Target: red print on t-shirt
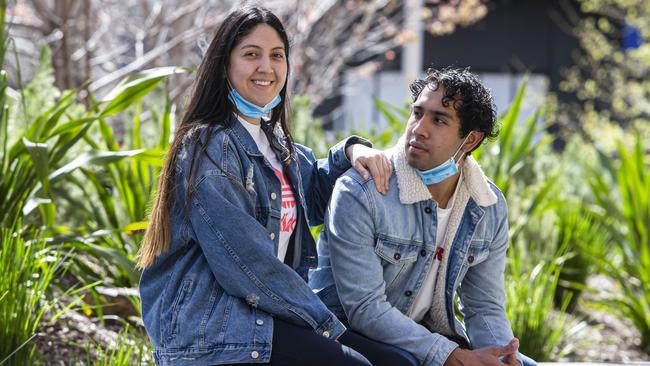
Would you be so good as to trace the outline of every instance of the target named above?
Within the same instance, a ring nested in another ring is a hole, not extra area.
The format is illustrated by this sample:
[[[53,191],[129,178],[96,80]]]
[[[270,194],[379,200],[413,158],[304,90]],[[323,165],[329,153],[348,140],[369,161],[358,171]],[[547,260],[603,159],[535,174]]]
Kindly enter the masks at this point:
[[[281,199],[282,208],[281,212],[280,233],[291,233],[295,228],[297,219],[296,217],[295,200],[293,191],[289,182],[281,171],[274,168],[274,170],[281,183],[282,190]]]

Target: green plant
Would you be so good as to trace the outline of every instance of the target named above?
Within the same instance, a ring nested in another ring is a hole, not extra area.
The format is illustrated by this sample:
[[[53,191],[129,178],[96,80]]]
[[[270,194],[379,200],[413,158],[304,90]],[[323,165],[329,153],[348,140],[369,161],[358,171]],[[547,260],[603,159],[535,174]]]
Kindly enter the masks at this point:
[[[154,194],[164,154],[168,148],[172,122],[171,103],[167,97],[158,121],[150,120],[149,126],[160,137],[145,145],[141,120],[143,103],[141,99],[135,102],[135,114],[120,144],[112,127],[103,121],[99,121],[98,142],[91,136],[86,136],[85,141],[92,149],[93,165],[86,164],[72,174],[68,174],[64,183],[59,190],[59,197],[75,210],[75,214],[83,218],[83,226],[74,229],[77,234],[64,236],[65,240],[82,252],[89,254],[101,263],[106,272],[105,276],[111,279],[110,285],[121,287],[135,287],[139,278],[139,273],[134,266],[135,258],[143,232],[147,225],[147,215],[148,205]],[[87,281],[99,278],[95,270],[79,267]],[[78,190],[81,198],[68,194],[71,189]]]
[[[510,107],[499,119],[501,130],[497,141],[492,144],[485,144],[473,154],[480,162],[487,176],[499,187],[506,197],[509,206],[510,244],[506,269],[505,284],[507,299],[506,309],[515,335],[521,339],[521,352],[540,361],[560,357],[571,350],[571,336],[580,329],[581,323],[574,327],[568,324],[569,316],[564,312],[571,303],[575,292],[564,294],[556,309],[554,301],[561,284],[568,285],[568,264],[577,265],[576,260],[581,259],[579,242],[591,240],[587,235],[589,222],[582,216],[576,217],[574,206],[581,199],[572,192],[566,192],[569,184],[564,178],[567,162],[550,149],[550,136],[546,133],[542,119],[545,111],[539,110],[526,120],[521,119],[521,106],[525,96],[526,81],[524,81]]]
[[[367,133],[369,139],[373,142],[374,146],[379,149],[384,149],[392,147],[403,134],[410,114],[410,106],[399,107],[388,103],[383,102],[378,99],[373,98],[376,107],[383,116],[387,119],[388,123],[385,129],[381,131],[374,127],[368,132],[363,131],[359,131],[356,133],[364,137]]]
[[[544,181],[539,178],[543,175],[553,176],[536,166],[535,161],[540,156],[541,150],[547,148],[551,140],[544,130],[543,118],[545,110],[539,109],[525,121],[521,120],[521,108],[527,85],[527,79],[523,80],[514,99],[508,109],[498,119],[497,123],[500,128],[498,139],[495,144],[484,144],[472,154],[480,162],[486,174],[503,192],[506,197],[510,197],[509,192],[512,186],[516,183],[523,185],[532,185]],[[552,184],[545,188],[550,189]]]
[[[306,96],[294,96],[291,101],[291,134],[295,141],[311,149],[314,154],[318,159],[326,156],[331,142],[326,137],[322,126],[322,122],[318,119],[313,118],[309,98]]]
[[[581,0],[575,3],[580,7],[580,16],[573,19],[572,32],[577,40],[579,56],[575,58],[575,64],[562,71],[563,79],[558,85],[561,93],[572,96],[561,103],[561,107],[558,111],[558,121],[570,129],[581,133],[586,140],[600,144],[609,151],[616,151],[615,142],[619,139],[612,139],[613,134],[621,133],[621,128],[631,131],[645,131],[645,146],[649,143],[650,107],[650,83],[647,76],[650,71],[650,45],[647,41],[650,31],[650,4],[644,1],[610,0]],[[632,145],[634,140],[627,141]]]
[[[629,152],[621,142],[617,149],[618,157],[610,157],[601,151],[599,154],[600,164],[593,168],[589,181],[595,199],[608,215],[602,220],[612,235],[612,239],[618,246],[606,256],[594,258],[605,273],[615,280],[622,294],[618,297],[613,295],[604,301],[605,309],[632,322],[641,334],[641,345],[646,352],[650,353],[650,180],[648,156],[641,143],[641,138],[637,137],[635,145]]]
[[[520,352],[539,361],[548,360],[553,356],[560,357],[571,350],[570,343],[564,342],[577,331],[579,327],[568,328],[568,315],[564,312],[571,299],[570,294],[565,298],[558,312],[554,306],[554,297],[565,257],[561,255],[565,248],[558,251],[555,256],[541,262],[532,263],[523,256],[520,249],[526,243],[513,243],[508,253],[508,263],[505,284],[507,300],[507,315],[511,322],[514,334],[521,340]]]
[[[595,214],[580,202],[566,202],[565,205],[558,206],[555,210],[558,219],[556,224],[558,228],[556,248],[565,247],[569,249],[558,279],[557,289],[555,295],[555,304],[557,308],[562,308],[568,298],[567,312],[573,313],[576,309],[580,295],[585,290],[587,278],[596,272],[596,267],[592,258],[600,258],[606,256],[608,246],[609,234],[600,224]]]
[[[102,347],[101,343],[87,349],[87,356],[86,365],[99,366],[131,366],[154,365],[150,357],[144,358],[148,351],[147,344],[141,340],[143,338],[133,339],[129,337],[129,326],[127,325],[125,329],[119,336],[114,345]],[[93,353],[97,357],[91,357]]]
[[[21,94],[20,99],[31,98],[42,101],[41,105],[24,102],[8,103],[6,91],[8,87],[6,74],[0,74],[0,135],[3,143],[0,147],[0,226],[11,227],[18,221],[27,222],[29,227],[45,225],[46,230],[43,234],[50,238],[49,243],[65,253],[72,248],[76,251],[71,269],[85,284],[103,280],[114,286],[134,287],[140,274],[135,270],[134,259],[141,232],[146,226],[145,218],[147,204],[155,186],[158,168],[162,163],[162,153],[168,146],[173,114],[169,100],[158,115],[163,126],[158,144],[152,148],[145,148],[139,125],[142,106],[142,98],[156,88],[169,75],[184,73],[187,69],[170,67],[147,70],[130,75],[98,102],[92,98],[88,109],[74,102],[78,90],[63,92],[56,101],[57,94],[48,89],[32,87],[50,80],[49,50],[43,48],[41,70]],[[120,147],[107,120],[125,111],[132,106],[136,109],[128,151]],[[66,203],[83,225],[70,227],[62,226],[61,213]],[[27,127],[23,130],[16,128],[18,117],[10,127],[9,114],[21,106],[31,108],[22,112]],[[90,267],[85,259],[89,256],[96,259],[107,272],[105,277],[97,274],[97,267]],[[103,144],[96,142],[88,135],[97,129]],[[81,198],[71,193],[74,187],[81,193]],[[50,105],[43,110],[37,108]]]
[[[61,255],[48,248],[43,240],[38,240],[29,242],[20,234],[8,228],[1,228],[0,233],[0,274],[0,337],[0,365],[15,365],[19,366],[33,364],[36,357],[33,340],[44,315],[54,305],[54,300],[47,300],[48,290],[62,262]]]
[[[74,249],[97,259],[110,274],[112,285],[134,287],[139,275],[133,264],[139,238],[137,233],[146,227],[145,217],[148,200],[152,194],[157,177],[156,168],[162,164],[162,152],[167,146],[171,128],[171,107],[169,102],[160,117],[163,125],[159,143],[153,148],[144,148],[139,124],[142,98],[156,88],[160,82],[170,75],[188,71],[181,68],[166,67],[138,72],[127,77],[100,101],[92,101],[91,107],[83,112],[83,117],[72,119],[66,118],[66,109],[74,99],[74,92],[65,93],[62,100],[32,123],[26,133],[29,137],[36,134],[38,143],[27,143],[24,137],[11,151],[19,152],[8,156],[7,173],[1,181],[7,183],[9,195],[5,204],[14,206],[12,214],[7,216],[8,223],[40,207],[54,245],[60,245],[63,250]],[[107,119],[126,110],[132,105],[136,106],[132,140],[127,151],[120,148]],[[55,214],[65,202],[85,224],[78,227],[56,226]],[[102,279],[77,256],[74,272],[84,278],[84,284]],[[88,135],[96,125],[103,146]],[[75,188],[80,192],[81,199],[69,192]],[[73,159],[63,158],[74,151],[78,155]],[[20,195],[21,200],[11,198],[11,194]],[[59,135],[67,137],[56,140]],[[49,117],[56,114],[55,120]]]
[[[27,127],[12,143],[8,140],[10,135],[15,136],[17,132],[9,129],[9,115],[11,110],[5,94],[8,86],[6,73],[0,71],[0,135],[2,139],[0,154],[0,225],[10,227],[16,221],[38,209],[40,212],[41,222],[48,227],[54,227],[56,212],[56,196],[53,189],[55,183],[75,170],[94,164],[104,164],[108,161],[135,155],[151,155],[151,152],[145,151],[111,153],[110,151],[90,151],[71,162],[69,155],[95,123],[103,123],[108,118],[121,112],[155,88],[160,81],[173,74],[185,72],[185,69],[171,67],[147,70],[129,76],[102,100],[92,104],[90,108],[79,111],[80,106],[74,102],[79,90],[65,91],[52,106],[43,110],[24,112],[24,116],[34,116],[32,120],[27,121]],[[40,82],[39,78],[33,82]],[[43,52],[48,53],[45,47]],[[50,66],[40,65],[46,68]]]
[[[375,127],[367,131],[363,130],[337,131],[332,138],[328,138],[322,127],[321,121],[312,117],[308,98],[305,96],[297,96],[292,99],[292,136],[296,142],[311,148],[317,158],[321,158],[326,156],[330,146],[342,139],[352,134],[361,136],[370,140],[375,148],[382,149],[386,149],[392,147],[403,133],[407,121],[410,114],[408,107],[398,107],[382,101],[378,99],[374,99],[375,106],[388,121],[388,126],[382,131]]]

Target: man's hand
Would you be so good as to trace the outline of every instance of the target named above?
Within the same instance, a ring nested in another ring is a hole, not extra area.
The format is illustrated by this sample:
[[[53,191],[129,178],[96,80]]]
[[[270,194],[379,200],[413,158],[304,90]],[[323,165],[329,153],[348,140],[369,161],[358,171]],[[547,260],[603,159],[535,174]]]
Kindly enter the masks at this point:
[[[388,183],[389,179],[392,174],[392,165],[384,152],[361,144],[352,144],[346,150],[346,154],[352,165],[366,181],[371,175],[374,179],[375,185],[378,192],[386,194],[388,190]]]
[[[508,345],[497,347],[485,348],[474,350],[465,350],[458,348],[451,353],[444,365],[445,366],[501,366],[505,365],[514,366],[520,366],[520,364],[516,357],[519,345],[519,342],[517,338],[513,338]],[[504,361],[501,361],[502,356]]]
[[[513,338],[510,342],[509,346],[510,345],[511,345],[515,346],[515,350],[514,352],[507,355],[503,358],[503,362],[508,365],[511,366],[522,366],[518,359],[517,358],[517,354],[519,345],[519,341],[517,338]]]

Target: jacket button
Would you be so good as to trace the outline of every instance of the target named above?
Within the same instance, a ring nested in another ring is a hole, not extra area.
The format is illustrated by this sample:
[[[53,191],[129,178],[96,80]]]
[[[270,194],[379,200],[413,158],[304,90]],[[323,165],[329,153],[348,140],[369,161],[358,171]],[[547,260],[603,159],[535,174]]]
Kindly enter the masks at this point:
[[[275,238],[275,233],[271,232],[269,236],[271,240],[274,240]]]
[[[326,330],[326,331],[323,332],[322,335],[323,336],[327,338],[329,338],[331,334],[330,333],[330,332]]]
[[[406,297],[410,297],[412,295],[412,291],[408,290],[407,291],[406,290],[404,294]]]
[[[270,196],[272,200],[275,200],[277,198],[277,194],[274,192],[272,192]]]
[[[420,255],[423,257],[425,257],[427,253],[425,249],[423,249],[420,251]]]
[[[251,358],[256,359],[259,357],[259,353],[256,351],[252,351],[251,354]]]
[[[257,319],[256,322],[256,323],[258,326],[262,326],[264,323],[265,322],[261,319]]]
[[[474,257],[470,255],[468,258],[468,262],[471,263],[474,261]]]
[[[424,213],[431,214],[432,212],[432,211],[431,207],[425,207],[424,211],[426,212]]]
[[[395,253],[394,255],[394,259],[397,260],[399,260],[401,258],[401,254],[399,253]]]

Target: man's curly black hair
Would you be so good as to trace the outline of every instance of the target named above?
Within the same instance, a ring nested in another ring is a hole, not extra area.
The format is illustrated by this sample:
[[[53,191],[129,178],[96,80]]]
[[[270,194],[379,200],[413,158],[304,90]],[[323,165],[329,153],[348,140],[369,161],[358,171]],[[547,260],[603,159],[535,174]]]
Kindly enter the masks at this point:
[[[481,82],[476,74],[470,72],[469,68],[456,68],[450,67],[439,70],[431,68],[427,70],[426,77],[412,82],[409,86],[414,103],[426,86],[435,91],[441,86],[445,89],[442,104],[447,108],[451,102],[461,121],[460,137],[465,137],[470,132],[476,130],[484,133],[485,137],[491,139],[497,137],[499,132],[497,124],[496,108],[491,93]]]

